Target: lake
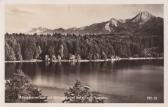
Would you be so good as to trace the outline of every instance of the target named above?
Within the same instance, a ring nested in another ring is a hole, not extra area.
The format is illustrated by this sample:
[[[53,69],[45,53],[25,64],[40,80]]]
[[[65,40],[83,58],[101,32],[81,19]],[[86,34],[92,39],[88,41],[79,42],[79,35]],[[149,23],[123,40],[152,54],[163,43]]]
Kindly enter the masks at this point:
[[[157,60],[122,60],[114,62],[91,62],[71,63],[67,62],[57,63],[47,63],[43,62],[35,63],[5,63],[5,79],[10,78],[17,69],[21,69],[31,80],[34,86],[42,89],[45,95],[49,96],[49,102],[56,102],[60,103],[64,98],[64,92],[70,88],[68,87],[72,87],[76,80],[80,80],[83,84],[89,86],[91,90],[96,92],[105,97],[105,102],[110,103],[164,103],[164,73],[163,60]]]

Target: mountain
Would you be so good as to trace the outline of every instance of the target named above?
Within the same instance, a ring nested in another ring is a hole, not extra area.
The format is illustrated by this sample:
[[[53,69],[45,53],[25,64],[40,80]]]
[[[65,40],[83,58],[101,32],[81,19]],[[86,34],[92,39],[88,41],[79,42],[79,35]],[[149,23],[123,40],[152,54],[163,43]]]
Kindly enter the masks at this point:
[[[115,31],[115,28],[119,25],[120,21],[116,19],[112,18],[109,21],[98,23],[91,24],[91,25],[78,28],[71,28],[65,29],[61,28],[55,29],[50,29],[42,27],[33,28],[33,29],[28,32],[28,33],[33,34],[33,33],[42,34],[51,34],[55,33],[68,34],[78,34],[76,35],[83,34],[108,34]]]
[[[52,29],[44,28],[42,27],[34,28],[28,33],[46,34],[60,33],[63,34],[74,34],[78,35],[93,34],[103,34],[120,33],[130,33],[134,35],[135,34],[137,35],[145,33],[154,35],[157,34],[163,34],[163,18],[157,17],[146,11],[143,11],[139,13],[134,17],[130,19],[122,20],[123,19],[118,20],[114,18],[112,18],[109,20],[104,22],[91,24],[92,25],[84,26],[79,28],[75,28],[63,29],[64,28]]]
[[[141,25],[145,23],[152,18],[156,17],[154,16],[150,13],[146,11],[145,11],[138,13],[138,14],[130,20],[133,22],[135,22]]]
[[[111,18],[105,25],[105,29],[110,32],[114,32],[116,27],[119,25],[120,21],[114,18]]]
[[[48,34],[49,32],[49,34],[53,33],[53,30],[47,28],[41,27],[36,27],[38,28],[34,28],[29,31],[29,33],[33,33],[42,34]]]

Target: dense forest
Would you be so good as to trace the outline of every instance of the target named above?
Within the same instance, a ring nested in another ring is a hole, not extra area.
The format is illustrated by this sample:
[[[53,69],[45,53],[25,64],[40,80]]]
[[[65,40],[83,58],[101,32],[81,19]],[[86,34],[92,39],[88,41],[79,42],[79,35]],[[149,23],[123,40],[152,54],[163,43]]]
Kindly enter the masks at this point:
[[[11,33],[13,34],[6,33],[5,36],[5,60],[8,61],[24,60],[39,59],[43,59],[44,61],[45,55],[47,55],[52,58],[53,54],[57,58],[58,54],[63,59],[69,59],[70,55],[80,56],[82,60],[83,59],[102,59],[111,58],[112,56],[125,57],[158,57],[163,56],[163,36],[154,35],[146,36],[147,35],[140,36],[125,34],[114,34],[84,35],[85,36],[71,34],[65,35],[60,34],[56,33],[51,35],[50,34],[46,35],[40,34],[23,34]]]

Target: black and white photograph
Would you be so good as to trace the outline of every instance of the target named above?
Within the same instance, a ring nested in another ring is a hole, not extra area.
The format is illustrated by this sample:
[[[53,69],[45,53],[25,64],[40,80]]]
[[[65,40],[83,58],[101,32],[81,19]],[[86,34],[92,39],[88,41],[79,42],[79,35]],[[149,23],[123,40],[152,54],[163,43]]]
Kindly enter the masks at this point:
[[[5,23],[4,46],[5,84],[4,82],[5,99],[4,97],[5,103],[164,103],[164,4],[5,4]]]

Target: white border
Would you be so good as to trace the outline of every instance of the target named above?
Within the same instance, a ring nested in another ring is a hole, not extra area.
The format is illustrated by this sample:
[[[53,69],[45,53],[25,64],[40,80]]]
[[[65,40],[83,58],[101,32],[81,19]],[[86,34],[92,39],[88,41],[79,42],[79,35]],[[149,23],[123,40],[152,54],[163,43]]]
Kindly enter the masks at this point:
[[[117,3],[122,4],[131,4],[129,3],[134,4],[162,4],[166,2],[168,0],[5,0],[5,3],[18,3],[16,4],[21,3],[21,4],[25,3],[28,4],[26,3],[34,4],[45,3],[49,3],[50,5],[50,3],[54,4],[52,3],[56,4],[54,3],[59,4],[82,4],[80,3],[85,4],[109,4],[107,3],[114,4],[119,4]]]
[[[168,72],[166,71],[168,67],[166,66],[168,62],[167,61],[167,54],[168,50],[167,43],[166,43],[168,39],[167,35],[168,33],[168,25],[167,27],[168,19],[168,1],[166,0],[4,0],[0,0],[0,53],[1,51],[0,60],[0,69],[1,67],[0,74],[0,101],[1,107],[5,106],[10,107],[20,107],[39,106],[43,107],[50,106],[54,106],[52,107],[58,106],[67,107],[71,106],[72,107],[87,106],[91,107],[96,106],[98,107],[103,106],[109,107],[113,106],[117,106],[122,107],[120,106],[136,107],[140,107],[144,106],[151,107],[166,107],[167,104],[168,106],[168,95],[167,91],[168,87],[167,81],[168,83]],[[165,95],[164,99],[164,103],[159,104],[143,103],[114,103],[96,104],[64,104],[60,103],[60,104],[55,103],[39,104],[16,104],[5,104],[4,101],[4,70],[4,32],[5,34],[4,29],[4,5],[7,4],[164,4],[164,45],[164,68],[164,95]]]
[[[0,53],[1,51],[0,58],[0,70],[1,68],[0,77],[0,104],[3,105],[4,105],[3,100],[4,102],[4,96],[3,98],[4,94],[4,87],[5,89],[4,84],[5,79],[4,78],[4,72],[5,74],[4,70],[5,72],[4,67],[4,21],[5,23],[4,18],[4,2],[0,0]]]

